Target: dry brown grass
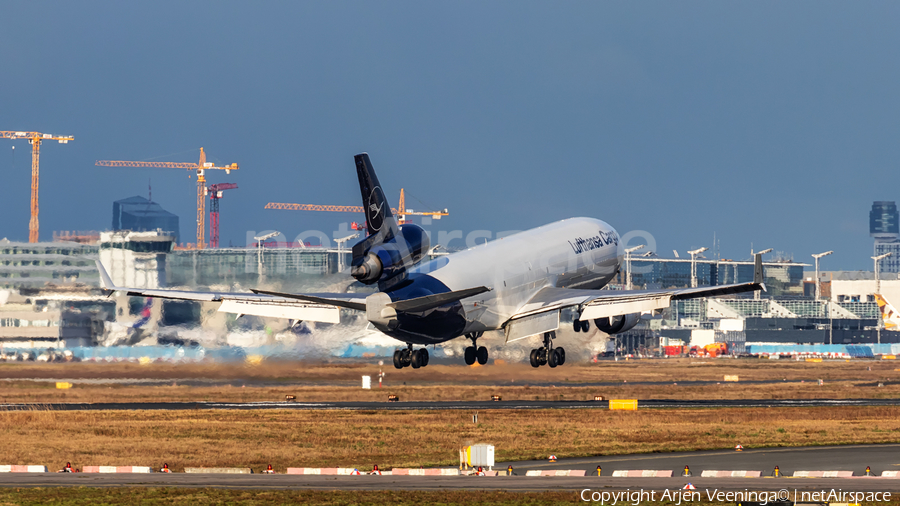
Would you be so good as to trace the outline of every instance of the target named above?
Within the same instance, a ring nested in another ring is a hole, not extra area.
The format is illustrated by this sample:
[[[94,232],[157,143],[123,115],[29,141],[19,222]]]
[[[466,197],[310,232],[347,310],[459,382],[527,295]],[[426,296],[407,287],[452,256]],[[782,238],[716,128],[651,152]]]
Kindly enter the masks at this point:
[[[419,370],[386,368],[385,388],[364,391],[359,388],[360,377],[365,374],[377,377],[378,365],[361,363],[329,365],[282,362],[265,363],[261,366],[210,364],[103,364],[89,363],[55,364],[12,363],[0,365],[0,402],[125,402],[206,401],[229,402],[279,401],[289,394],[306,401],[383,401],[390,392],[408,401],[445,400],[485,400],[495,393],[507,400],[590,400],[595,395],[617,398],[659,399],[880,398],[900,396],[900,372],[893,361],[841,361],[817,363],[758,360],[706,359],[701,360],[672,359],[617,362],[535,369],[523,364],[494,364],[482,367],[451,366],[435,364]],[[92,379],[166,380],[166,386],[152,386],[88,383]],[[29,380],[38,378],[71,379],[76,384],[72,390],[56,390],[53,382]],[[724,383],[724,374],[738,374],[741,383]],[[185,383],[205,385],[200,379],[213,381],[218,386],[185,386]],[[690,381],[717,382],[691,386]],[[821,386],[814,380],[822,378],[826,383]],[[774,384],[753,382],[780,380]]]
[[[665,385],[644,385],[624,384],[613,386],[519,386],[505,385],[492,387],[483,385],[405,385],[388,382],[383,389],[362,390],[358,384],[343,386],[310,386],[301,384],[290,386],[221,386],[186,386],[175,380],[173,386],[93,385],[76,383],[72,389],[60,390],[55,388],[55,383],[15,381],[0,381],[0,403],[112,402],[237,402],[284,401],[286,395],[295,395],[297,401],[321,402],[364,401],[384,402],[389,394],[398,395],[402,401],[488,401],[493,394],[499,395],[505,400],[592,400],[596,394],[611,398],[662,399],[804,399],[827,398],[900,398],[900,383],[886,383],[884,387],[878,387],[876,382],[830,381],[821,386],[814,382],[788,382],[771,384],[725,383],[706,385],[669,384]]]
[[[813,363],[784,360],[739,359],[720,358],[716,359],[670,359],[603,361],[593,364],[568,364],[555,370],[545,367],[536,369],[527,364],[494,363],[487,366],[446,365],[435,363],[424,369],[394,369],[386,358],[384,369],[391,381],[421,384],[474,383],[572,383],[629,382],[721,381],[726,374],[738,374],[743,381],[765,381],[774,379],[799,380],[823,379],[828,380],[858,380],[873,381],[900,377],[900,362],[872,360],[832,361]],[[33,378],[139,378],[174,379],[202,378],[226,380],[240,378],[249,381],[281,381],[295,383],[357,383],[362,374],[378,374],[377,358],[372,360],[330,364],[283,361],[266,361],[260,366],[249,366],[242,363],[210,363],[180,364],[158,363],[143,365],[132,363],[72,363],[50,364],[24,362],[0,363],[0,379]]]
[[[679,409],[620,412],[601,410],[505,410],[481,411],[478,425],[472,423],[470,411],[379,411],[367,412],[327,411],[156,411],[0,412],[0,464],[42,464],[58,469],[68,460],[77,465],[149,465],[160,467],[165,462],[179,470],[186,466],[248,466],[260,469],[270,462],[278,471],[288,467],[352,466],[369,469],[374,462],[383,467],[456,464],[459,445],[483,441],[496,445],[498,460],[543,459],[551,452],[560,457],[727,448],[739,443],[745,447],[900,442],[900,407],[843,407],[837,408]]]

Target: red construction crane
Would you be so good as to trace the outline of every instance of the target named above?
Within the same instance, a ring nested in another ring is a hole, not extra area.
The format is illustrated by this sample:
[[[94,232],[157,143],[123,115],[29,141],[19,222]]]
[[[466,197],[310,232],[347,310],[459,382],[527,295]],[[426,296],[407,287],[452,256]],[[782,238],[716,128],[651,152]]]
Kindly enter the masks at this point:
[[[219,248],[219,199],[222,198],[224,190],[233,189],[237,189],[239,185],[232,183],[220,183],[209,185],[208,190],[211,200],[210,221],[210,239],[209,246],[212,248]]]
[[[203,249],[205,232],[205,198],[207,189],[205,175],[205,170],[212,169],[224,170],[229,175],[231,170],[239,170],[238,164],[234,163],[220,167],[216,166],[212,163],[207,163],[204,149],[201,146],[199,163],[162,162],[140,161],[126,161],[104,160],[97,161],[94,165],[113,167],[141,167],[164,168],[179,168],[197,171],[197,240],[196,249]]]
[[[39,153],[41,143],[46,140],[57,140],[60,144],[64,144],[75,138],[71,136],[57,136],[36,132],[14,131],[0,131],[0,138],[19,139],[28,139],[32,147],[32,173],[31,196],[31,213],[29,225],[29,243],[35,243],[39,241],[39,222],[38,218],[39,210],[38,201],[39,179]]]

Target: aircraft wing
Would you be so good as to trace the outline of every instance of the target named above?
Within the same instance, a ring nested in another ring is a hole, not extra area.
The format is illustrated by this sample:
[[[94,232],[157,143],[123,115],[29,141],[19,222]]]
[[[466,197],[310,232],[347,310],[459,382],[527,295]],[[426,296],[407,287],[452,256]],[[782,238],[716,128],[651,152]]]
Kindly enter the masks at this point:
[[[559,309],[574,307],[580,308],[580,320],[589,320],[661,309],[669,307],[672,300],[678,300],[728,295],[765,289],[761,255],[755,255],[754,281],[749,283],[678,289],[626,291],[571,289],[548,287],[541,290],[518,310],[504,325],[508,342],[557,329],[559,325]]]
[[[218,311],[246,315],[332,323],[340,323],[340,307],[365,310],[365,297],[360,294],[336,293],[322,293],[299,295],[270,292],[246,293],[224,292],[201,292],[174,290],[121,287],[115,286],[102,264],[96,261],[100,275],[101,285],[105,290],[126,292],[128,295],[203,302],[221,302]]]

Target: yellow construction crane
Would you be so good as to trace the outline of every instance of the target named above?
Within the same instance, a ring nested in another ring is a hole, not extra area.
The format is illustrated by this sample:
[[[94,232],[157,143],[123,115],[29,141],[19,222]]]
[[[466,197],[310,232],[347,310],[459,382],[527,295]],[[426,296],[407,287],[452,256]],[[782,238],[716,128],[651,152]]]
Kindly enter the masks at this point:
[[[198,163],[180,162],[129,161],[107,160],[99,160],[94,165],[112,167],[177,168],[197,171],[197,240],[196,249],[203,249],[205,240],[205,198],[207,193],[205,170],[224,170],[227,174],[231,171],[239,169],[238,164],[234,163],[220,167],[206,161],[206,155],[204,149],[200,147],[200,158]]]
[[[267,209],[309,211],[342,212],[364,213],[364,208],[360,206],[312,205],[308,204],[278,203],[270,202],[263,208]],[[398,223],[401,224],[407,223],[407,216],[429,216],[435,219],[439,219],[443,216],[448,216],[448,210],[419,212],[414,211],[405,207],[405,193],[401,187],[397,209],[391,208],[392,213],[398,217]]]
[[[39,211],[38,197],[39,185],[39,153],[41,143],[46,140],[55,140],[62,144],[66,144],[69,140],[74,140],[74,136],[58,136],[36,132],[18,131],[0,131],[0,138],[19,139],[27,139],[32,146],[32,173],[31,196],[31,215],[29,225],[29,243],[35,243],[39,241],[39,221],[38,217]]]

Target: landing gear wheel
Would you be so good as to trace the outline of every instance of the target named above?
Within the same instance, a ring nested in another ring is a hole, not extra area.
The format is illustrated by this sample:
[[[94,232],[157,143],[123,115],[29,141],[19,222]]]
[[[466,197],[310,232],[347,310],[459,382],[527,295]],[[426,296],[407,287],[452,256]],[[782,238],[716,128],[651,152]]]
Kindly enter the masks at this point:
[[[476,356],[477,360],[480,365],[485,365],[488,360],[488,351],[484,346],[477,348]]]
[[[532,367],[537,368],[541,366],[540,361],[538,355],[538,349],[532,349],[530,353],[530,362]]]
[[[421,362],[421,355],[418,350],[417,351],[413,351],[411,354],[411,365],[413,369],[417,369],[419,368],[423,365]]]
[[[538,361],[541,366],[547,364],[548,362],[548,353],[546,348],[539,348],[537,351]]]
[[[393,356],[393,363],[394,367],[398,369],[402,369],[404,366],[402,359],[402,350],[395,350]]]
[[[420,366],[423,367],[427,366],[429,361],[429,354],[425,348],[423,348],[419,350],[418,351]]]
[[[464,355],[466,365],[471,365],[475,363],[476,359],[476,349],[473,347],[466,347]]]
[[[583,331],[582,330],[582,323],[580,320],[576,319],[573,322],[573,326],[575,333]]]
[[[590,329],[590,321],[588,320],[583,320],[585,321],[581,321],[581,332],[588,332]]]
[[[564,348],[560,347],[559,347],[555,349],[555,353],[559,354],[558,360],[558,364],[556,365],[560,365],[560,366],[564,364],[566,360],[566,354]]]
[[[548,359],[548,365],[552,368],[556,368],[559,364],[559,358],[560,354],[558,352],[558,348],[550,351]]]
[[[411,347],[407,349],[401,350],[401,362],[404,367],[411,365],[412,359],[412,352]]]

